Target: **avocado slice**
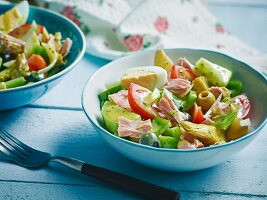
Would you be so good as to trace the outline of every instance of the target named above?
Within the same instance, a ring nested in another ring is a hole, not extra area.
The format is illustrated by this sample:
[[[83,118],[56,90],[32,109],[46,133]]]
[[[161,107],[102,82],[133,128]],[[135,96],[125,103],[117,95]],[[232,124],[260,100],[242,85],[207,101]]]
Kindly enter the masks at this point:
[[[141,116],[135,113],[122,108],[115,104],[108,101],[106,101],[103,106],[101,111],[105,124],[107,130],[112,133],[116,135],[118,134],[118,117],[124,117],[131,120],[141,120]]]

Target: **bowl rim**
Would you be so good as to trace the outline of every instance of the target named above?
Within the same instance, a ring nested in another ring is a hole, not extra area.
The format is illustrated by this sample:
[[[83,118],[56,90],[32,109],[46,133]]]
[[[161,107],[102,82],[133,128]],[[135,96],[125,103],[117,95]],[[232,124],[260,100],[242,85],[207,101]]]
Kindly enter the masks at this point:
[[[81,100],[82,104],[82,108],[87,117],[93,126],[98,129],[119,141],[127,143],[127,144],[149,150],[153,150],[163,152],[183,152],[185,153],[206,151],[215,149],[220,148],[226,147],[233,144],[238,143],[250,137],[251,137],[257,133],[263,128],[267,121],[267,117],[265,117],[265,120],[256,128],[248,134],[236,140],[231,141],[223,144],[215,145],[202,148],[194,149],[177,149],[161,148],[153,147],[130,141],[123,138],[121,138],[111,133],[97,123],[96,123],[91,119],[90,115],[91,114],[87,112],[87,107],[85,103],[85,98],[87,95],[86,91],[87,91],[91,81],[95,78],[94,77],[102,71],[109,67],[109,65],[113,64],[132,57],[137,57],[143,54],[151,54],[149,53],[154,52],[157,50],[153,49],[155,50],[147,50],[123,57],[110,62],[105,65],[101,68],[94,72],[94,74],[88,79],[82,92]],[[228,59],[241,63],[243,67],[247,68],[248,69],[254,73],[260,78],[267,84],[267,76],[265,76],[254,68],[249,65],[246,63],[226,54],[219,52],[211,50],[204,49],[182,48],[163,48],[164,51],[198,51],[202,51],[215,54],[218,54]]]
[[[24,90],[37,87],[41,85],[43,85],[56,79],[62,76],[73,69],[78,63],[84,55],[86,50],[86,40],[84,35],[80,28],[73,22],[69,19],[63,15],[59,14],[54,11],[30,5],[29,8],[29,17],[30,15],[31,10],[34,10],[38,12],[44,12],[55,17],[62,19],[67,23],[72,26],[73,31],[76,32],[82,43],[82,47],[74,61],[67,67],[61,71],[56,74],[52,75],[52,76],[39,81],[32,84],[26,85],[21,86],[13,88],[2,90],[0,90],[0,94],[16,92],[20,90]],[[11,8],[15,5],[13,4],[1,4],[0,2],[1,7]]]

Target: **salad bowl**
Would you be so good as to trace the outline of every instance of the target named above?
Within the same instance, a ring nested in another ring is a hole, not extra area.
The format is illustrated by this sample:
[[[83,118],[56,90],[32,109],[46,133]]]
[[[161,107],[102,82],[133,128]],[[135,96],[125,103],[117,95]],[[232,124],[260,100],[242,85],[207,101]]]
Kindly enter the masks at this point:
[[[267,98],[267,80],[265,76],[248,65],[242,62],[224,54],[208,50],[186,49],[166,49],[165,52],[172,60],[176,60],[180,57],[186,57],[191,63],[195,63],[201,57],[205,58],[212,62],[225,67],[232,71],[233,77],[241,81],[244,85],[244,91],[250,100],[251,106],[251,111],[249,115],[253,129],[250,133],[238,139],[222,144],[196,149],[166,149],[147,146],[124,139],[112,134],[106,130],[105,124],[102,118],[100,107],[100,103],[97,95],[105,89],[105,79],[110,81],[118,79],[127,69],[142,66],[153,66],[156,51],[147,51],[139,53],[116,60],[106,65],[97,71],[88,81],[84,89],[82,97],[82,103],[84,111],[89,120],[95,129],[103,139],[117,151],[128,158],[146,166],[163,170],[180,172],[181,171],[190,171],[199,170],[211,167],[221,163],[229,159],[234,155],[249,145],[257,135],[259,135],[267,120],[267,108],[262,100]]]
[[[45,9],[30,6],[28,11],[26,12],[28,16],[26,16],[27,20],[26,23],[31,23],[34,21],[47,29],[48,33],[53,33],[60,32],[63,39],[68,38],[72,39],[72,45],[69,53],[66,58],[66,62],[62,70],[57,73],[32,84],[29,84],[18,87],[12,88],[5,90],[0,90],[0,111],[5,110],[17,108],[27,104],[36,100],[46,93],[51,89],[69,72],[76,66],[81,59],[85,52],[86,45],[84,36],[81,30],[71,21],[65,17],[52,11]],[[1,4],[0,9],[0,15],[15,6],[11,4]]]

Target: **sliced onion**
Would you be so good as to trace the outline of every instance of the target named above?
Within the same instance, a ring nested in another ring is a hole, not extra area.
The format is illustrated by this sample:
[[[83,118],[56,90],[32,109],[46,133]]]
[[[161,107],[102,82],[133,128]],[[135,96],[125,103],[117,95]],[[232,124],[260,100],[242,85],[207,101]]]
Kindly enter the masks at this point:
[[[246,126],[250,127],[251,126],[251,122],[249,118],[245,119],[240,121],[240,125],[241,127]]]
[[[222,93],[221,93],[216,100],[212,105],[208,111],[207,111],[203,117],[207,119],[210,118],[210,115],[212,111],[212,108],[218,105],[219,104],[222,97]]]

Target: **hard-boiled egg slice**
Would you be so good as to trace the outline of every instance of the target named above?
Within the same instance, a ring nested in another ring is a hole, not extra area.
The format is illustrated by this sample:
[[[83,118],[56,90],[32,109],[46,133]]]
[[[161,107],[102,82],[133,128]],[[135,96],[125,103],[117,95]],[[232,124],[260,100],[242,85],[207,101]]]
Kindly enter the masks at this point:
[[[155,87],[158,88],[162,88],[165,84],[167,81],[167,71],[164,69],[160,67],[156,66],[143,66],[139,67],[130,68],[125,72],[127,73],[135,71],[135,72],[140,71],[147,71],[154,72],[156,75],[157,79]]]

